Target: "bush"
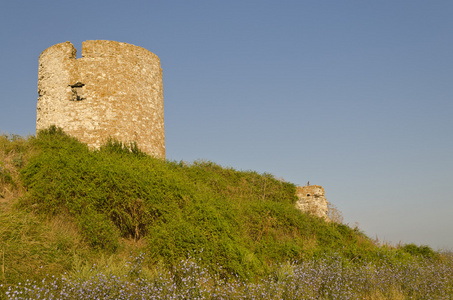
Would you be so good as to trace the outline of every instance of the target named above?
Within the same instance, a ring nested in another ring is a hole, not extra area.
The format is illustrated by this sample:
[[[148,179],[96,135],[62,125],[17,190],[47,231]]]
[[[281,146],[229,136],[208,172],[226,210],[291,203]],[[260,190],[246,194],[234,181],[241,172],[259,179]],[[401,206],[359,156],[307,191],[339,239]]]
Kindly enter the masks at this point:
[[[119,245],[118,241],[119,235],[118,229],[116,228],[114,223],[110,220],[102,213],[97,213],[91,210],[84,210],[82,214],[79,217],[79,225],[82,233],[91,246],[95,248],[104,249],[108,251],[113,252],[117,249]]]
[[[412,243],[411,244],[407,244],[402,247],[401,246],[401,250],[414,256],[421,256],[425,258],[433,258],[437,257],[438,254],[431,248],[429,246],[425,245],[418,246]]]
[[[85,145],[66,135],[58,128],[52,127],[39,133],[33,144],[38,150],[21,172],[23,182],[28,189],[28,194],[21,199],[21,205],[46,216],[68,215],[77,222],[81,233],[94,249],[105,249],[111,252],[119,248],[119,238],[139,240],[144,239],[153,262],[171,267],[190,255],[199,260],[202,266],[212,270],[221,264],[225,276],[232,273],[244,278],[251,278],[267,274],[273,264],[316,256],[337,253],[350,260],[365,260],[374,246],[371,240],[358,231],[340,223],[328,222],[301,212],[293,206],[296,200],[295,185],[275,179],[272,175],[224,168],[210,161],[197,161],[191,164],[166,161],[148,156],[140,151],[135,144],[126,145],[110,139],[99,151],[91,151]]]

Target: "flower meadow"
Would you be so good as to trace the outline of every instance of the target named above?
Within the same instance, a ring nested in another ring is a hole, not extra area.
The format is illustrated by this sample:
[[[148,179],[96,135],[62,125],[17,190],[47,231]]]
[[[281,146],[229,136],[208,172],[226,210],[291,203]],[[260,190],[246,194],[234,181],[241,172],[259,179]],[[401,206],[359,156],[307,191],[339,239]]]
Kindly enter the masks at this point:
[[[183,260],[175,267],[166,271],[162,270],[155,273],[142,273],[145,255],[142,254],[126,262],[119,276],[107,266],[100,267],[92,266],[86,274],[80,274],[81,270],[71,274],[64,274],[59,277],[53,276],[46,278],[39,282],[26,281],[13,286],[3,287],[6,291],[6,299],[453,299],[453,265],[451,255],[439,260],[418,259],[406,262],[350,262],[339,256],[334,256],[278,265],[269,277],[253,280],[243,280],[234,275],[224,276],[220,266],[217,275],[213,275],[207,269],[200,267],[196,260],[190,258]]]

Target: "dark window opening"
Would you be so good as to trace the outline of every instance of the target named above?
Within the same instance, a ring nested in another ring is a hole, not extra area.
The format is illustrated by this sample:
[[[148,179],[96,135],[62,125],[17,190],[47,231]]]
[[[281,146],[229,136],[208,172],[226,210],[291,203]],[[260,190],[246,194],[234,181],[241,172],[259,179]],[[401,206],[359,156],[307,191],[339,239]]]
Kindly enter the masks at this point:
[[[311,194],[307,194],[307,197],[311,196],[309,195]]]
[[[71,100],[74,101],[78,101],[85,100],[84,91],[83,87],[86,85],[80,82],[78,82],[72,85],[68,85],[71,87],[72,95]]]

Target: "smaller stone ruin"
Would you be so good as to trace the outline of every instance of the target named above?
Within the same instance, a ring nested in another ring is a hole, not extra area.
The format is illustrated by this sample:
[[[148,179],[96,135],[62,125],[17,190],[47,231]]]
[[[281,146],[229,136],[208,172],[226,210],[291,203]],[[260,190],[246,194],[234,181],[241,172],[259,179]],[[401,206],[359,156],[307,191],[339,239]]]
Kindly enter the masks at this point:
[[[297,208],[304,212],[308,212],[316,216],[323,218],[327,221],[330,221],[327,214],[328,212],[328,202],[325,197],[325,192],[323,187],[318,185],[308,185],[302,187],[298,186],[296,190],[296,194],[298,199],[296,203],[296,208]]]

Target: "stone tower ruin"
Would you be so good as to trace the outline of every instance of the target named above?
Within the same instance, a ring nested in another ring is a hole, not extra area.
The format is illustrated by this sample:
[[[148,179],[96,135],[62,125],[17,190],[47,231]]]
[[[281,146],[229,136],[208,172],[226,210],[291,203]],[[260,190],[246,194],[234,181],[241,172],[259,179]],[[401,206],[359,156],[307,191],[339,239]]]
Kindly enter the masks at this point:
[[[82,43],[82,58],[76,58],[76,50],[70,42],[61,43],[44,50],[39,57],[38,99],[37,110],[37,131],[53,125],[60,127],[67,133],[77,138],[92,148],[98,148],[110,137],[126,143],[135,141],[141,150],[156,157],[165,158],[165,142],[162,71],[159,58],[154,54],[143,48],[129,44],[111,41],[91,40]]]
[[[296,208],[300,209],[301,211],[308,212],[319,217],[323,218],[329,222],[328,214],[328,203],[325,197],[325,192],[323,187],[318,185],[307,185],[302,187],[298,186],[296,189],[296,195],[298,199],[296,203]]]

